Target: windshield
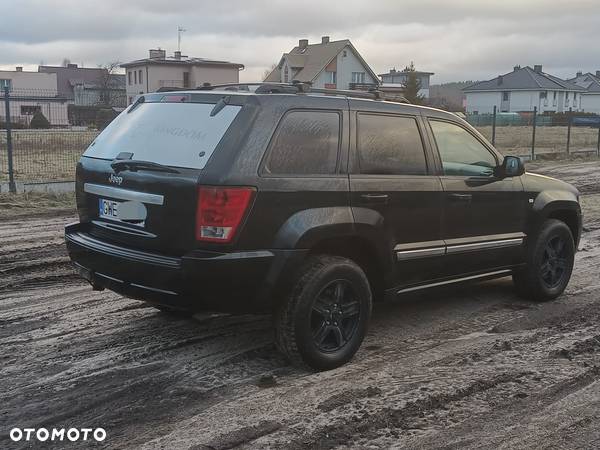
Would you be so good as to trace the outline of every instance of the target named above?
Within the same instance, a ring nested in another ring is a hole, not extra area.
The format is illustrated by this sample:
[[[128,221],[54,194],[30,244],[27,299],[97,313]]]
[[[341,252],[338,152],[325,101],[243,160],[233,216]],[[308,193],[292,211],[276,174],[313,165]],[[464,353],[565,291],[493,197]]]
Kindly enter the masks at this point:
[[[198,103],[141,103],[130,112],[124,111],[100,134],[84,153],[83,156],[113,160],[121,151],[134,153],[131,159],[149,161],[169,166],[202,169],[241,108],[241,106],[227,105],[217,115],[209,116],[216,104]]]

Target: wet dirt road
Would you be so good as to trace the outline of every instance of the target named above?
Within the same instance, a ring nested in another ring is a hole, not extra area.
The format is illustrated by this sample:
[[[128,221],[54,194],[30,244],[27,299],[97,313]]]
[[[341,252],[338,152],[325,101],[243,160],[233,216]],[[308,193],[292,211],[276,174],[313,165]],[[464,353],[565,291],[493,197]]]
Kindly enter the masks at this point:
[[[400,298],[375,307],[370,333],[353,362],[331,372],[312,374],[293,369],[274,350],[270,317],[199,315],[190,320],[169,317],[143,304],[106,291],[94,292],[73,275],[63,246],[62,227],[74,219],[71,215],[48,213],[0,219],[0,448],[35,448],[41,444],[9,442],[8,432],[11,427],[104,427],[108,433],[105,441],[93,447],[186,449],[273,448],[600,448],[600,183],[600,162],[563,162],[545,166],[538,171],[570,181],[581,188],[586,230],[578,253],[575,272],[566,294],[553,303],[537,304],[516,298],[508,279]],[[82,448],[90,443],[68,444]]]

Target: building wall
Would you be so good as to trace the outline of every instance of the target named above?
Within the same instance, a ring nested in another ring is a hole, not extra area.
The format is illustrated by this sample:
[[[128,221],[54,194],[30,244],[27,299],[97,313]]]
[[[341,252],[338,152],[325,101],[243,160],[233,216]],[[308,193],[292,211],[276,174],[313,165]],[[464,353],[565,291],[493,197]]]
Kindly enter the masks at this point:
[[[0,71],[0,79],[11,79],[12,90],[33,90],[40,91],[36,95],[51,96],[57,96],[57,75],[54,73],[29,72],[25,71],[20,72],[16,71]]]
[[[471,113],[488,114],[494,112],[492,111],[495,104],[500,112],[501,92],[465,92],[466,100],[466,112]]]
[[[593,113],[600,114],[600,93],[594,94],[588,94],[581,95],[581,110],[585,112],[589,112]]]
[[[537,90],[527,91],[514,91],[509,91],[510,95],[508,112],[516,112],[533,111],[534,107],[537,107],[539,113],[548,112],[562,112],[568,110],[571,106],[575,112],[580,110],[580,94],[577,92],[577,100],[574,102],[574,92],[569,92],[569,103],[566,102],[566,93],[562,91],[541,91]],[[480,114],[492,113],[495,104],[501,112],[502,96],[503,91],[499,92],[466,92],[466,111],[469,113],[477,112]],[[547,92],[547,100],[540,98],[540,92]],[[554,92],[556,92],[556,102],[554,99]]]
[[[184,87],[183,80],[184,72],[189,72],[189,87],[194,88],[201,85],[205,82],[213,84],[228,83],[239,83],[239,71],[236,67],[214,66],[174,65],[159,64],[151,65],[131,67],[126,69],[126,91],[129,104],[139,93],[154,92],[163,87],[175,87],[180,88]],[[129,84],[129,73],[132,73],[132,84]],[[139,79],[139,71],[142,70],[142,83]],[[134,71],[138,73],[137,82],[136,78],[133,74]]]
[[[34,100],[21,100],[13,99],[10,101],[11,121],[14,123],[29,124],[34,114],[29,114],[23,111],[23,106],[29,106],[38,107],[42,113],[48,120],[52,126],[68,126],[68,105],[67,101],[55,101],[45,100],[42,96]],[[5,120],[5,113],[3,107],[0,113],[0,120]]]
[[[349,89],[352,81],[352,72],[364,72],[365,76],[364,83],[374,83],[378,82],[369,73],[349,46],[346,46],[337,56],[337,80],[336,89]],[[325,84],[329,84],[330,76],[324,69],[313,82],[313,86],[319,88],[324,88]],[[346,50],[346,56],[342,56]]]

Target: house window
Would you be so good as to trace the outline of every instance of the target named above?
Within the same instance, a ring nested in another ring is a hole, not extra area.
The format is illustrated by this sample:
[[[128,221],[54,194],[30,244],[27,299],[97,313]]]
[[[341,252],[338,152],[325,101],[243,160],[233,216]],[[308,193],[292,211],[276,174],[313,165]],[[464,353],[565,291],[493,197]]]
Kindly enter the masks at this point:
[[[9,90],[12,90],[12,80],[10,79],[0,79],[0,89],[3,90],[4,90],[5,87],[8,87]]]
[[[337,72],[326,72],[327,76],[327,83],[336,84],[337,82]]]
[[[509,101],[509,92],[503,92],[502,95],[502,100],[505,101]]]
[[[556,106],[557,102],[557,93],[555,90],[553,93],[553,106]]]
[[[343,50],[343,57],[347,57],[347,50]]]
[[[190,83],[189,72],[183,72],[183,86],[184,88],[188,88],[190,87]]]
[[[289,69],[287,65],[284,68],[284,82],[289,82]]]
[[[130,70],[128,73],[128,84],[131,85],[132,85],[132,73]]]
[[[363,72],[352,72],[352,83],[364,83],[365,81],[365,73]]]
[[[137,84],[138,83],[137,78],[137,71],[134,71],[134,84]]]
[[[132,104],[133,100],[133,97],[131,96],[129,96],[129,99],[128,104]]]
[[[138,73],[138,79],[139,83],[143,83],[142,70],[139,70]]]
[[[41,106],[39,105],[22,105],[20,109],[21,109],[21,115],[33,115],[37,112],[41,112]]]

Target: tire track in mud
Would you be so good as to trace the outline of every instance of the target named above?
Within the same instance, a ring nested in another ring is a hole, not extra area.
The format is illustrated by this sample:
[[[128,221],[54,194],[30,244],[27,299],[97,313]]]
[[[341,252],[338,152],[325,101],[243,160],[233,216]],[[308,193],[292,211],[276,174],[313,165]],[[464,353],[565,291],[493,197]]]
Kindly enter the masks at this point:
[[[292,369],[274,350],[270,318],[249,316],[199,315],[189,320],[167,316],[146,305],[106,291],[95,292],[68,273],[68,262],[62,241],[62,227],[72,218],[40,216],[0,221],[0,285],[10,276],[12,285],[0,288],[0,398],[0,447],[9,447],[3,440],[10,426],[103,426],[109,435],[102,447],[135,448],[329,448],[333,447],[416,448],[498,448],[510,437],[513,447],[550,446],[560,441],[558,431],[536,434],[531,432],[565,422],[565,435],[589,449],[600,419],[593,416],[600,406],[599,354],[600,306],[597,296],[600,253],[600,196],[586,193],[586,230],[569,293],[554,303],[536,304],[516,298],[508,281],[502,280],[408,297],[375,307],[371,330],[360,352],[350,364],[330,372],[314,374]],[[593,168],[577,163],[568,167],[556,166],[554,175],[569,177],[581,186],[595,183]],[[576,421],[559,416],[566,407]],[[26,237],[18,228],[29,230]]]

